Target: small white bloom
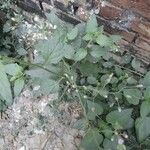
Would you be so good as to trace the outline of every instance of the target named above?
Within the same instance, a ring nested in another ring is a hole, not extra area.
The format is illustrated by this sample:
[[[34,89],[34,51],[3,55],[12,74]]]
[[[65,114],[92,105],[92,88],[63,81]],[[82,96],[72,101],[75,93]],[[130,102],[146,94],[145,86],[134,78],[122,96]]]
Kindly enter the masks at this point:
[[[79,92],[77,88],[75,91],[78,92]]]
[[[57,27],[57,25],[55,25],[54,24],[53,29],[56,29]]]
[[[68,78],[69,77],[68,74],[65,73],[64,76]]]
[[[82,97],[86,99],[88,97],[85,95]]]
[[[40,89],[40,85],[38,85],[34,87],[33,90],[34,91],[36,91]]]
[[[120,144],[120,145],[124,143],[124,140],[121,138],[118,139],[118,144]]]
[[[129,95],[126,95],[127,98],[133,98]]]
[[[118,107],[118,112],[121,112],[122,111],[121,107]]]
[[[87,87],[85,86],[82,87],[84,88],[82,89],[87,90]]]
[[[139,88],[141,88],[145,87],[141,84],[140,84],[135,87]]]
[[[38,51],[36,50],[34,50],[33,53],[36,57],[38,55]]]
[[[114,141],[114,137],[113,138],[112,136],[111,141]]]
[[[118,101],[118,97],[115,97],[115,100]]]
[[[104,98],[108,98],[108,96],[106,95],[104,95]]]
[[[97,9],[95,10],[95,14],[99,14],[99,11],[101,10]]]
[[[92,112],[95,112],[95,107],[93,107],[91,108]]]
[[[113,107],[114,105],[114,103],[112,103],[108,106]]]
[[[73,83],[72,88],[76,88],[76,87]]]
[[[38,22],[39,21],[39,17],[37,16],[35,16],[34,19],[34,21]]]
[[[71,80],[73,80],[73,76],[71,76]]]
[[[127,140],[128,136],[127,134],[126,134],[124,134],[124,138],[126,138]]]
[[[66,83],[67,85],[71,85],[70,84],[67,80]]]
[[[67,90],[69,94],[71,91],[70,89]]]

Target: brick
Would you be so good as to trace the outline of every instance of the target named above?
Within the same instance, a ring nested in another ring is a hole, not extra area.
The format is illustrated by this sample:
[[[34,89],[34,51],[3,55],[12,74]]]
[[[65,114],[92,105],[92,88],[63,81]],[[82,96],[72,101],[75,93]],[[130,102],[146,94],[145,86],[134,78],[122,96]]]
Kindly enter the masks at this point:
[[[99,15],[104,18],[106,19],[113,20],[114,20],[120,17],[122,10],[122,9],[116,7],[108,3],[104,6],[103,7],[100,3],[99,6]]]
[[[145,17],[146,18],[150,19],[150,10],[149,12],[150,8],[150,0],[109,0],[109,3],[110,1],[113,5],[121,7],[127,9],[131,10]]]
[[[149,64],[150,60],[150,52],[148,51],[146,51],[136,46],[133,46],[134,54],[136,56],[146,64]]]
[[[133,20],[131,23],[130,28],[134,31],[148,38],[150,38],[150,22],[141,20],[140,19],[135,19],[137,20]]]
[[[138,39],[137,37],[137,41],[136,39],[135,45],[143,50],[144,51],[142,52],[147,51],[150,53],[150,40],[143,37],[139,37]]]
[[[118,28],[113,28],[110,26],[104,26],[104,30],[108,32],[110,34],[116,34],[122,36],[123,39],[129,42],[132,42],[134,40],[135,34],[135,33],[123,30],[117,29]]]

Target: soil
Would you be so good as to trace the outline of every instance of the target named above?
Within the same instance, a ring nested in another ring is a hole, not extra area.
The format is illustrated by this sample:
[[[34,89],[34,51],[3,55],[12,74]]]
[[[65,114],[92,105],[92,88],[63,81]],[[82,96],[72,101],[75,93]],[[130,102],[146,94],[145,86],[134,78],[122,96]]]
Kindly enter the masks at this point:
[[[79,144],[84,133],[84,131],[79,130],[71,128],[71,124],[77,121],[81,114],[80,105],[76,102],[69,103],[65,102],[60,103],[57,109],[54,107],[53,102],[58,95],[54,94],[49,96],[44,96],[39,98],[35,98],[30,90],[25,90],[20,97],[16,98],[14,104],[4,113],[0,122],[0,131],[1,129],[0,138],[0,150],[74,150],[78,149]]]

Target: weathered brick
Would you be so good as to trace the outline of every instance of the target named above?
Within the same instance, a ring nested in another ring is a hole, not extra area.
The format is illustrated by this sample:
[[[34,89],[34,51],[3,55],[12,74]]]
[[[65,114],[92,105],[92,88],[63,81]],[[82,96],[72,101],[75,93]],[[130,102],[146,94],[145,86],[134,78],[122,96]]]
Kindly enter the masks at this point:
[[[150,53],[150,40],[143,37],[139,37],[139,39],[138,37],[135,43],[135,45],[140,48],[141,48],[142,51],[143,49],[143,54],[146,50],[147,51]]]
[[[150,38],[150,22],[141,20],[137,18],[131,22],[130,28],[134,31],[148,38]]]
[[[149,12],[150,8],[150,0],[109,0],[109,2],[110,2],[116,6],[123,7],[123,8],[132,10],[137,13],[145,17],[146,18],[150,19],[150,10]]]
[[[106,3],[106,5],[104,7],[100,2],[99,7],[99,15],[104,18],[106,19],[113,20],[114,20],[120,17],[122,11],[123,10],[114,6],[109,3]]]
[[[150,52],[142,49],[136,46],[133,46],[133,49],[135,53],[133,54],[136,56],[146,64],[149,64],[150,60]]]
[[[105,31],[106,31],[111,34],[116,34],[122,36],[123,39],[129,42],[132,42],[134,40],[135,34],[135,33],[127,31],[128,30],[122,30],[115,28],[110,27],[112,26],[104,26]]]

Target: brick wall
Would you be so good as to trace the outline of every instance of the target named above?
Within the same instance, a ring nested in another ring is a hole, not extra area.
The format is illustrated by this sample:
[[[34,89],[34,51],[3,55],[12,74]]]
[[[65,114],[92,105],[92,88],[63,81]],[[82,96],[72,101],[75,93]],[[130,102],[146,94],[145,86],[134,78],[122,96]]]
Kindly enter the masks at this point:
[[[63,16],[61,13],[61,17],[64,19],[69,18],[66,14],[65,16],[64,13],[69,14],[71,14],[68,16],[73,16],[72,20],[69,21],[73,23],[77,23],[81,20],[85,21],[88,17],[87,18],[88,14],[91,10],[94,10],[97,14],[98,23],[101,25],[104,25],[104,30],[109,33],[112,34],[118,34],[122,36],[123,38],[120,44],[122,49],[125,51],[129,51],[147,63],[150,63],[150,0],[76,0],[70,5],[77,10],[74,12],[70,11],[71,6],[68,6],[68,1],[70,0],[54,0],[54,4],[57,9],[63,11]],[[37,3],[35,4],[37,5],[40,3],[37,2],[41,1],[43,6],[44,11],[45,11],[50,8],[51,2],[50,0],[18,0],[18,2],[23,3],[23,1],[28,2],[32,1]],[[33,10],[40,9],[40,4],[37,9],[33,8],[35,9]],[[28,6],[31,7],[31,5]]]
[[[150,0],[96,0],[95,3],[95,7],[99,9],[99,11],[98,16],[105,19],[106,20],[110,23],[111,28],[108,30],[106,28],[106,31],[111,32],[114,30],[116,31],[112,33],[118,34],[116,33],[121,34],[126,42],[124,42],[125,48],[127,47],[131,48],[129,50],[134,53],[141,58],[146,61],[150,61]]]

